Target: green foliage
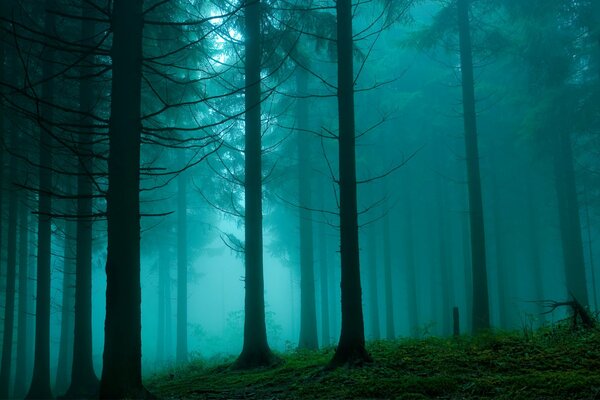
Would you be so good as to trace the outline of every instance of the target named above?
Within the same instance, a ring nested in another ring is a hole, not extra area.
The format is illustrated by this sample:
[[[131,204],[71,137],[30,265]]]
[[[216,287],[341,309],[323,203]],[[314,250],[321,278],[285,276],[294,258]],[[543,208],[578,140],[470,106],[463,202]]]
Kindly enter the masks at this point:
[[[168,398],[382,398],[408,399],[443,398],[479,399],[483,398],[506,399],[575,399],[594,398],[600,389],[600,333],[596,331],[574,332],[565,327],[547,327],[526,336],[518,333],[490,332],[473,337],[413,339],[371,342],[368,349],[376,361],[362,368],[342,368],[331,371],[323,370],[335,350],[330,348],[314,352],[292,352],[281,355],[285,362],[274,368],[240,372],[230,370],[228,363],[217,366],[207,366],[201,362],[190,364],[187,368],[148,380],[147,385],[156,395]]]

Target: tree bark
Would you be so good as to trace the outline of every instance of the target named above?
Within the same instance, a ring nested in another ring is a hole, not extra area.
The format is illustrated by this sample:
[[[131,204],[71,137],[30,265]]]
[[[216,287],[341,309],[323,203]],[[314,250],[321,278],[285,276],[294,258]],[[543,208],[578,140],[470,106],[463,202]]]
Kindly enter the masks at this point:
[[[76,259],[73,352],[73,359],[71,371],[71,383],[64,397],[69,398],[92,398],[98,396],[99,382],[93,367],[92,328],[92,275],[93,223],[92,219],[82,217],[77,220],[76,227]],[[92,176],[93,168],[93,133],[91,129],[79,136],[79,151],[77,189],[79,197],[77,201],[77,214],[81,216],[91,215],[93,211],[93,201],[89,196],[94,193]],[[93,85],[88,79],[84,79],[86,72],[82,67],[79,91],[80,108],[83,113],[92,113],[94,106],[94,90]],[[81,24],[81,36],[86,45],[92,45],[96,25],[86,18],[91,16],[92,11],[89,5],[82,3],[82,15],[84,19]],[[87,116],[82,118],[82,126],[92,126],[92,120]]]
[[[330,367],[367,362],[372,360],[365,348],[364,323],[362,304],[362,295],[360,273],[357,201],[357,193],[355,147],[354,81],[353,55],[352,0],[338,0],[336,4],[337,18],[337,52],[338,86],[337,96],[338,104],[339,143],[340,237],[341,271],[341,290],[342,324],[340,338],[336,351],[330,363]]]
[[[377,239],[375,230],[371,230],[368,236],[368,243],[369,241],[367,256],[368,254],[368,272],[369,294],[369,308],[371,331],[371,336],[373,340],[377,340],[381,339],[379,307],[379,303],[377,266]]]
[[[188,359],[187,330],[187,272],[188,268],[187,249],[188,244],[187,239],[187,175],[181,174],[178,178],[178,219],[177,264],[177,310],[176,359],[177,363],[185,363]]]
[[[61,305],[61,328],[56,377],[55,392],[62,393],[69,388],[70,382],[70,374],[72,367],[73,354],[74,304],[75,271],[76,249],[76,226],[74,221],[64,220],[65,232],[63,260],[62,304]],[[66,214],[72,214],[72,210],[67,209]],[[71,189],[67,189],[67,193],[71,193]]]
[[[29,210],[25,203],[25,196],[21,195],[20,202],[21,200],[19,219],[19,271],[18,310],[18,322],[16,360],[16,364],[15,381],[13,393],[14,397],[21,398],[26,394],[27,388],[27,382],[29,354],[29,344],[28,339],[30,332],[28,313],[29,299],[29,231]]]
[[[407,286],[407,306],[409,334],[412,335],[416,334],[418,328],[419,320],[417,293],[417,281],[414,248],[415,243],[414,236],[413,201],[411,192],[409,189],[405,195],[404,214],[405,212],[404,225],[404,239],[402,247],[405,253],[405,270]],[[411,187],[410,181],[406,181],[406,188]]]
[[[321,330],[322,346],[329,346],[331,338],[330,328],[329,297],[329,281],[328,246],[324,223],[320,223],[318,227],[319,247],[319,260],[320,282],[321,304]]]
[[[109,131],[109,140],[107,210],[108,240],[106,270],[107,277],[105,335],[102,373],[99,392],[99,398],[143,398],[149,395],[142,385],[141,362],[141,298],[140,275],[140,221],[139,198],[140,174],[141,94],[142,43],[143,21],[143,0],[114,0],[113,5],[112,20],[113,42],[111,51],[112,67],[111,113]]]
[[[297,132],[298,176],[298,181],[300,241],[301,311],[300,331],[298,349],[314,350],[318,349],[317,323],[315,298],[314,255],[312,213],[309,209],[312,201],[311,197],[310,162],[310,145],[308,129],[308,104],[306,99],[298,98],[296,124],[299,128]],[[300,68],[297,73],[297,89],[299,96],[306,95],[308,83],[306,71]]]
[[[50,299],[51,282],[50,278],[51,268],[51,223],[52,201],[49,194],[52,190],[52,173],[50,169],[53,163],[52,149],[53,141],[51,131],[52,127],[41,125],[40,130],[39,167],[39,184],[40,192],[38,196],[38,240],[36,305],[35,342],[33,375],[31,384],[26,398],[31,399],[52,398],[50,379]],[[49,61],[44,62],[42,68],[43,83],[42,88],[42,98],[48,101],[52,101],[54,97],[54,84],[51,78],[54,74],[54,66],[52,62],[55,56],[51,47],[47,47],[44,51],[42,58]],[[45,15],[44,30],[49,36],[55,35],[55,16],[53,12],[46,11]],[[53,117],[52,108],[41,104],[40,111],[46,121],[52,121]],[[55,10],[55,0],[46,0],[44,10]]]
[[[244,0],[245,16],[245,254],[245,304],[244,339],[242,351],[235,364],[236,368],[243,369],[271,365],[275,359],[267,343],[264,294],[262,213],[262,199],[261,96],[261,28],[261,0]]]
[[[569,295],[574,297],[583,307],[587,307],[589,303],[585,267],[579,205],[577,195],[571,138],[567,126],[562,126],[555,132],[554,145],[554,162],[555,186],[557,195],[559,219],[567,290]]]
[[[18,191],[16,187],[11,185],[9,189],[7,246],[7,264],[6,283],[4,307],[5,312],[4,315],[2,352],[0,378],[0,398],[8,398],[11,374],[11,369],[13,350],[15,299],[16,273],[17,251],[17,219],[19,211],[18,206]],[[15,177],[17,170],[17,161],[16,156],[12,155],[9,162],[9,168],[10,176]],[[9,127],[9,136],[11,146],[16,147],[16,135],[13,127]]]
[[[386,337],[388,340],[392,340],[396,338],[394,316],[393,291],[393,279],[392,268],[391,249],[390,226],[390,216],[387,214],[383,220],[382,228],[383,240],[383,246],[384,280],[386,320]],[[384,206],[387,210],[387,201]]]
[[[462,81],[462,87],[467,173],[470,224],[471,252],[473,290],[472,330],[476,332],[489,328],[489,303],[487,273],[485,235],[479,160],[474,84],[471,36],[470,31],[469,10],[470,0],[457,0]]]

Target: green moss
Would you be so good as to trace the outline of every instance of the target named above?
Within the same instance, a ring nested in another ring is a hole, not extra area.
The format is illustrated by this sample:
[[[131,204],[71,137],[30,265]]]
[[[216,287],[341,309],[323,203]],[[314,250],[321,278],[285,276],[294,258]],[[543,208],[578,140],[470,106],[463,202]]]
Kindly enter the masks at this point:
[[[341,368],[328,372],[323,368],[334,354],[331,348],[313,352],[294,352],[280,355],[284,363],[273,368],[244,371],[232,371],[227,363],[211,367],[199,360],[185,367],[146,379],[147,387],[157,396],[170,399],[183,398],[213,399],[230,398],[320,398],[324,399],[357,398],[421,399],[428,398],[465,399],[583,399],[596,398],[600,392],[600,332],[575,332],[561,328],[541,330],[526,337],[517,333],[491,332],[473,337],[448,338],[406,339],[395,341],[380,341],[369,343],[368,349],[376,361],[361,368]]]

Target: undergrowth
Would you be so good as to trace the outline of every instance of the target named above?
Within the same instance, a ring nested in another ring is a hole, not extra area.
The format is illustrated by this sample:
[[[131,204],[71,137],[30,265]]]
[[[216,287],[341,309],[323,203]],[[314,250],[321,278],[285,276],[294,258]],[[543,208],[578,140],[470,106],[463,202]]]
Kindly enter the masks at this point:
[[[492,332],[475,336],[452,338],[402,339],[394,341],[377,341],[368,343],[368,350],[376,361],[359,368],[342,368],[325,372],[324,367],[333,355],[333,347],[313,352],[299,351],[279,354],[285,361],[275,368],[246,371],[234,371],[229,368],[233,359],[218,365],[208,365],[200,360],[183,367],[152,376],[146,382],[147,388],[161,399],[239,399],[243,398],[264,399],[314,398],[325,399],[362,398],[417,399],[435,398],[446,399],[600,399],[600,334],[598,330],[586,331],[582,330],[574,331],[565,327],[552,327],[525,334],[514,332]]]

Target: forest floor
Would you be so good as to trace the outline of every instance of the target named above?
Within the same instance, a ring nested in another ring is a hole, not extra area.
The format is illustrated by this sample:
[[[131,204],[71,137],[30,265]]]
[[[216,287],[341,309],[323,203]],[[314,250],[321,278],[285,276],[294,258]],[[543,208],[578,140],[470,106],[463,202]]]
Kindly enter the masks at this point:
[[[147,388],[158,397],[164,399],[297,399],[301,398],[340,399],[362,398],[369,399],[424,399],[428,398],[451,399],[600,399],[600,331],[573,331],[565,327],[553,327],[526,334],[522,332],[507,333],[501,332],[455,338],[402,339],[394,341],[377,341],[368,343],[368,349],[375,361],[365,366],[324,371],[324,367],[333,355],[333,348],[312,352],[294,352],[279,355],[284,361],[274,368],[239,371],[230,369],[231,361],[212,366],[200,361],[150,377],[146,381]]]

